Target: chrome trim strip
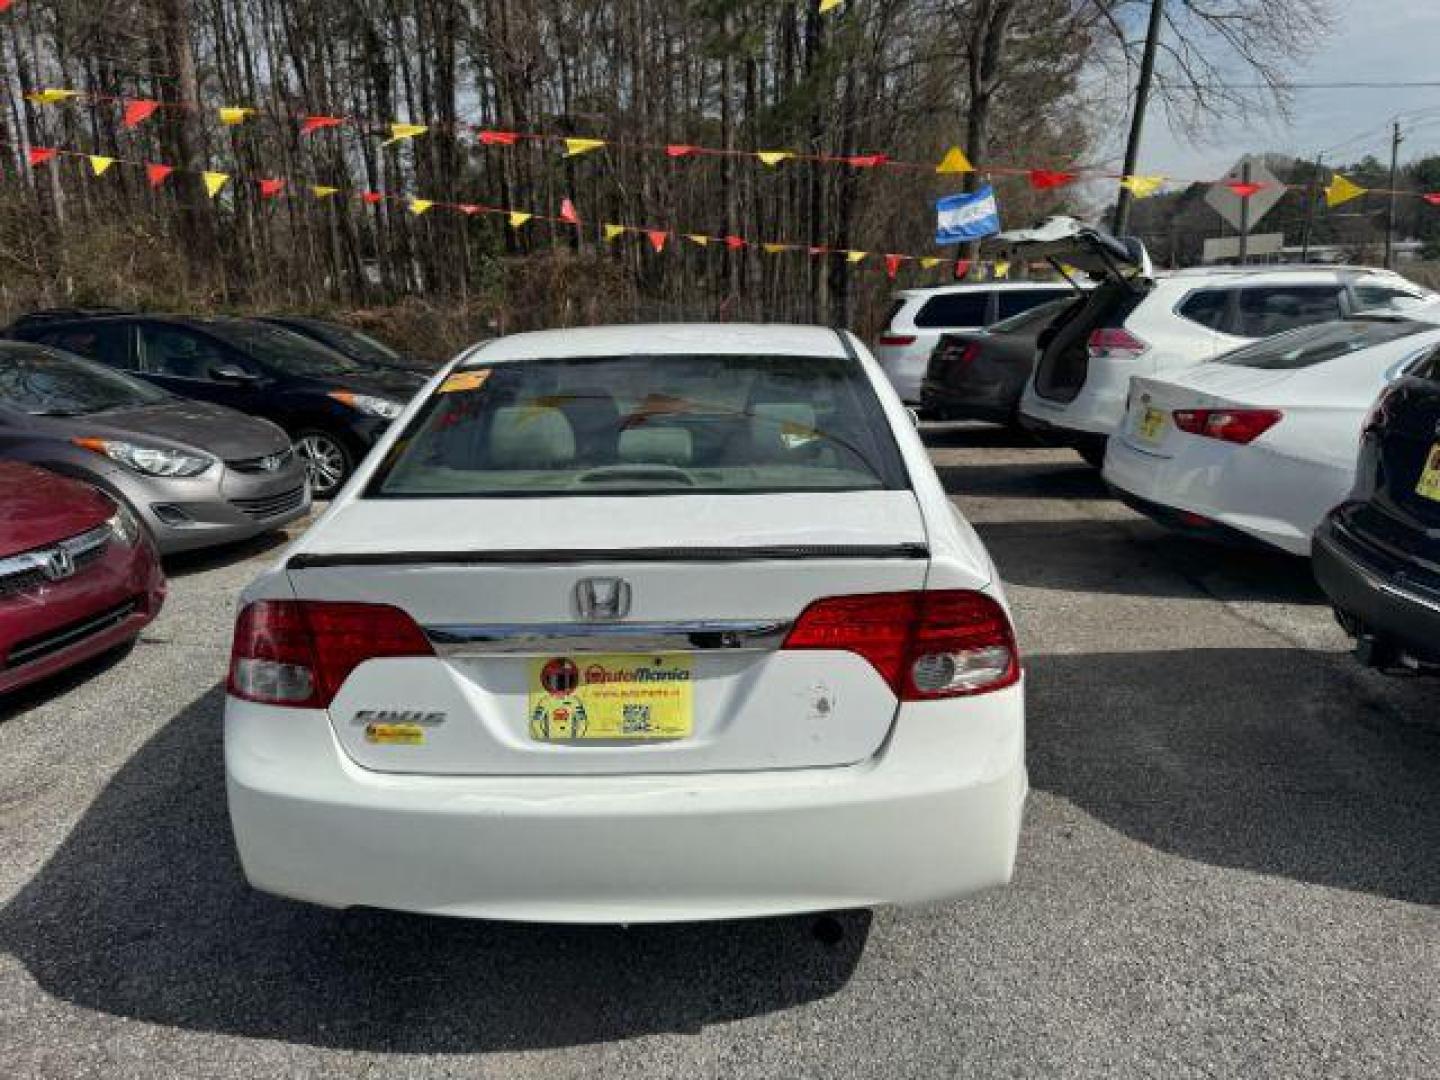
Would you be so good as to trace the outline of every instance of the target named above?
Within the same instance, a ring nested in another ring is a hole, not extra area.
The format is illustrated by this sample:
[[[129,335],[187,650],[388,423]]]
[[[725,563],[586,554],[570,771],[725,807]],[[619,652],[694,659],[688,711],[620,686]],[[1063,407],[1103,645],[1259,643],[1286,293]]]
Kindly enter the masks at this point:
[[[1346,564],[1375,590],[1391,598],[1419,607],[1440,616],[1440,602],[1413,591],[1406,590],[1391,579],[1384,577],[1368,564],[1362,562],[1358,553],[1348,550],[1344,546],[1320,537],[1318,541],[1338,559]],[[1332,523],[1337,533],[1354,542],[1354,533],[1339,523]]]
[[[48,546],[0,560],[0,582],[9,577],[18,576],[43,569],[52,553],[60,549],[66,550],[72,558],[87,555],[106,546],[112,535],[111,527],[107,524]]]
[[[717,651],[773,651],[781,645],[793,624],[790,620],[711,620],[686,622],[647,622],[604,624],[458,624],[427,626],[423,629],[439,656],[450,658],[507,655],[614,652]]]

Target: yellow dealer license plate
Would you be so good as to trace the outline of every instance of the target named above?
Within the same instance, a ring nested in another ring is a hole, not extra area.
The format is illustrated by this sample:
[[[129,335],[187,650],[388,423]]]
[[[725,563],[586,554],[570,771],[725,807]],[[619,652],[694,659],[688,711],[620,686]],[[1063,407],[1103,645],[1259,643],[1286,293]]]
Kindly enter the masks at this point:
[[[645,741],[683,739],[693,733],[693,682],[692,659],[689,655],[585,654],[572,657],[542,657],[529,660],[528,713],[530,737],[543,742]]]
[[[1148,442],[1155,443],[1161,440],[1165,432],[1167,417],[1164,410],[1151,407],[1146,407],[1137,419],[1136,430],[1138,437]]]
[[[1437,443],[1431,450],[1424,468],[1421,473],[1416,489],[1418,495],[1431,500],[1440,501],[1440,443]]]

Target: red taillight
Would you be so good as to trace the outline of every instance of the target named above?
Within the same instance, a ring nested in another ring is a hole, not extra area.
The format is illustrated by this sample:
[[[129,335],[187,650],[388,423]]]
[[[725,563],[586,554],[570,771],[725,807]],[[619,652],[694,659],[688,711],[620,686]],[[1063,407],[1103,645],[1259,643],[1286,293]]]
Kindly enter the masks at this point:
[[[251,603],[242,610],[236,624],[227,690],[234,697],[268,704],[310,708],[326,708],[352,670],[366,660],[385,657],[433,656],[433,649],[419,626],[403,610],[387,605],[345,602],[264,600]]]
[[[1133,359],[1148,350],[1148,344],[1123,328],[1096,328],[1090,335],[1087,342],[1088,353],[1093,357],[1104,359]]]
[[[1246,409],[1220,409],[1216,410],[1198,409],[1194,410],[1177,410],[1172,414],[1177,428],[1190,434],[1242,445],[1248,444],[1282,420],[1283,413],[1276,410]]]
[[[951,355],[952,363],[963,365],[972,363],[980,356],[980,346],[972,341]]]
[[[919,701],[985,693],[1013,685],[1021,677],[1018,652],[1008,617],[996,601],[984,594],[966,590],[884,593],[825,598],[813,602],[801,615],[784,643],[784,649],[833,650],[855,653],[870,662],[902,701]]]
[[[917,339],[915,335],[883,334],[879,339],[878,343],[882,346],[892,346],[899,347],[908,346],[914,344]]]

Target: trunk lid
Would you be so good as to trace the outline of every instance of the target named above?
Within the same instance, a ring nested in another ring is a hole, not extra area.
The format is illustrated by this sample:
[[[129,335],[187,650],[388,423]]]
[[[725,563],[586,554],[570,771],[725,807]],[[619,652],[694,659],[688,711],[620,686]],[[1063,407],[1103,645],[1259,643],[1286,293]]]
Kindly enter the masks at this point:
[[[928,569],[924,521],[911,491],[408,501],[399,523],[392,500],[361,500],[341,507],[290,557],[289,576],[298,598],[386,603],[405,610],[434,641],[438,657],[370,660],[354,670],[329,709],[336,736],[356,763],[378,771],[470,775],[669,773],[838,766],[865,760],[884,743],[898,706],[891,690],[865,660],[848,653],[778,651],[789,624],[816,598],[841,594],[921,589]],[[400,723],[411,741],[377,741],[375,724]]]
[[[996,245],[1025,260],[1041,260],[1073,266],[1096,278],[1120,281],[1138,279],[1153,282],[1156,275],[1145,245],[1136,237],[1117,238],[1103,230],[1066,216],[1052,216],[1032,228],[999,233],[993,240]]]
[[[1440,382],[1425,378],[1409,377],[1398,383],[1385,401],[1381,428],[1377,431],[1379,467],[1376,471],[1374,504],[1381,510],[1408,528],[1432,541],[1440,539]]]

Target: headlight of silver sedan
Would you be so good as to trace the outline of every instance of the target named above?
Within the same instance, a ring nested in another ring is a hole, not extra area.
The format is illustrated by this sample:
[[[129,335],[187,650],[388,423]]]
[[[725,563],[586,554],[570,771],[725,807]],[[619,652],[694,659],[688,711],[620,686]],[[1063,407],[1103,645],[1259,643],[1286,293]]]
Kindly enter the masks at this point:
[[[151,446],[120,440],[97,438],[77,438],[72,440],[75,445],[110,458],[138,473],[159,477],[194,477],[206,472],[217,460],[205,455],[168,448]]]

